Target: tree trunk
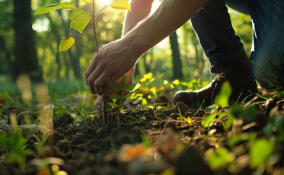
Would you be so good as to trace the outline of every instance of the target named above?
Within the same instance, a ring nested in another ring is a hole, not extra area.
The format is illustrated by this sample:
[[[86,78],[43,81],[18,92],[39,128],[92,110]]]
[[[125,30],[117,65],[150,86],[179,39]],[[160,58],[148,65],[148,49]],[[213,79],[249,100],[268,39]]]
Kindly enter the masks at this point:
[[[12,76],[13,72],[13,66],[12,59],[10,53],[10,52],[7,47],[7,44],[3,36],[0,36],[0,51],[3,51],[5,60],[2,61],[6,61],[7,66],[6,66],[4,70],[1,71],[4,71],[11,74]]]
[[[14,19],[15,41],[15,56],[14,69],[13,78],[16,79],[20,75],[25,73],[29,74],[32,80],[37,81],[42,81],[42,71],[38,63],[38,59],[35,42],[34,37],[34,33],[32,29],[31,3],[31,0],[14,0]]]
[[[55,60],[57,65],[56,75],[56,79],[60,79],[61,78],[60,76],[60,72],[62,68],[61,61],[60,62],[59,46],[61,38],[60,39],[60,34],[57,29],[57,27],[53,21],[50,15],[48,15],[48,18],[50,22],[51,26],[51,30],[55,38],[56,42],[56,49],[54,50],[51,44],[50,47],[53,52],[55,56]]]
[[[170,42],[171,49],[172,53],[172,58],[173,70],[173,74],[172,78],[175,79],[179,79],[183,78],[182,65],[182,63],[180,53],[178,41],[178,37],[176,32],[175,32],[171,34],[169,38]]]

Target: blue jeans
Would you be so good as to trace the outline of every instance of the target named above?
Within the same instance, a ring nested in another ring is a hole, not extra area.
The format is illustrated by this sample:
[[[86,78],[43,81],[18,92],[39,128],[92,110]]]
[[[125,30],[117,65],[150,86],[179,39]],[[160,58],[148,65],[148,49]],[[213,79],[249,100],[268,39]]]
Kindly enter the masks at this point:
[[[250,60],[252,67],[252,73],[261,85],[263,87],[267,89],[273,89],[284,90],[284,29],[284,0],[208,0],[204,6],[191,20],[192,25],[209,60],[212,66],[226,63],[244,51],[244,47],[240,40],[240,38],[236,35],[231,23],[226,4],[236,10],[251,16],[253,25],[253,40],[252,51]],[[214,69],[212,71],[214,74]]]

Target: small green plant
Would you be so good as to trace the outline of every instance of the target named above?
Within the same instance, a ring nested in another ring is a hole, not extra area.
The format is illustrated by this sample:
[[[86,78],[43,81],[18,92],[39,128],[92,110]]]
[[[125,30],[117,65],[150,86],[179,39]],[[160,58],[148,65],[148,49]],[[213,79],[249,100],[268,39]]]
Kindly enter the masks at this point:
[[[214,101],[214,105],[206,109],[210,112],[211,112],[210,115],[207,116],[203,118],[201,125],[206,128],[211,126],[218,115],[218,120],[222,123],[226,131],[229,127],[230,127],[231,123],[230,119],[229,122],[225,123],[222,121],[224,117],[229,116],[229,113],[227,112],[221,112],[217,109],[220,107],[225,107],[229,105],[229,100],[232,90],[229,83],[227,82],[226,82],[222,85],[220,93],[216,96]]]
[[[234,155],[227,150],[226,148],[222,147],[220,149],[219,147],[216,151],[212,151],[207,154],[207,158],[209,163],[210,168],[214,170],[219,168],[224,167],[228,164],[232,162],[234,159]]]
[[[254,106],[250,106],[246,108],[245,108],[239,104],[235,104],[230,107],[228,111],[223,111],[219,109],[221,109],[228,106],[229,104],[229,99],[232,91],[230,86],[228,82],[225,82],[222,87],[220,92],[216,97],[214,101],[214,105],[211,106],[207,108],[207,112],[211,112],[209,113],[211,114],[203,118],[201,125],[206,128],[211,126],[216,118],[217,118],[220,123],[222,123],[223,126],[226,132],[232,125],[234,119],[241,119],[246,123],[250,123],[255,121],[257,116],[257,112],[255,107]],[[224,122],[223,120],[226,116],[226,120]]]
[[[120,85],[116,85],[112,88],[115,90],[116,94],[111,94],[107,97],[111,99],[112,100],[108,104],[112,109],[113,110],[117,109],[117,113],[113,113],[115,116],[116,114],[119,120],[120,114],[120,113],[124,100],[129,97],[129,94],[134,92],[135,91],[139,88],[140,88],[140,84],[134,84],[126,85],[126,81],[127,82],[129,77],[128,76],[124,76],[121,81],[121,83]],[[128,95],[125,95],[126,94]]]
[[[206,85],[210,83],[207,81],[201,81],[201,79],[194,79],[188,82],[181,82],[178,84],[184,88],[187,88],[189,90],[193,90],[191,91],[197,90],[201,88],[206,86]],[[174,81],[173,83],[175,84]]]
[[[22,173],[25,172],[26,157],[31,153],[31,151],[26,149],[26,147],[27,139],[23,137],[22,132],[20,129],[18,129],[14,131],[14,133],[10,136],[8,136],[4,133],[0,133],[0,151],[3,151],[5,154],[5,161],[7,164],[11,164],[15,163],[17,164],[19,169]]]
[[[251,143],[250,144],[250,165],[253,169],[254,168],[261,166],[265,166],[266,162],[268,158],[273,152],[275,148],[275,144],[274,142],[264,138],[260,138],[260,139],[255,140]]]
[[[154,78],[152,73],[147,73],[141,78],[138,84],[139,86],[139,91],[131,94],[131,96],[129,97],[131,100],[135,100],[137,99],[141,100],[141,104],[142,106],[146,106],[148,103],[148,99],[149,101],[152,97],[152,96],[156,97],[157,95],[157,91],[156,87],[151,87],[150,89],[150,85],[154,82],[155,78]]]
[[[41,156],[45,156],[44,148],[44,144],[45,144],[48,138],[48,136],[44,135],[40,136],[36,136],[36,138],[35,136],[36,142],[34,143],[36,148],[38,152]]]
[[[145,134],[141,134],[141,138],[143,143],[146,148],[150,148],[152,146],[152,142]]]
[[[178,108],[179,113],[179,117],[176,119],[181,120],[187,121],[186,122],[190,125],[192,125],[192,119],[189,117],[184,117],[181,113],[180,108]]]
[[[225,107],[229,105],[229,99],[231,95],[232,91],[232,89],[229,83],[227,82],[226,82],[222,85],[220,93],[215,97],[214,104],[218,106]]]

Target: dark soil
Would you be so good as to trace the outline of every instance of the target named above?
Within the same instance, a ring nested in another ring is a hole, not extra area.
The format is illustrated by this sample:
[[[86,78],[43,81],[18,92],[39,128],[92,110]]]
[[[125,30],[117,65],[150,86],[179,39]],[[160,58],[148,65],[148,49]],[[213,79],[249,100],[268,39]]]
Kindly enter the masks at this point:
[[[78,124],[74,124],[74,119],[68,114],[57,116],[54,122],[54,133],[48,140],[44,148],[46,157],[56,157],[64,160],[64,164],[60,168],[69,174],[94,175],[121,175],[132,174],[134,175],[155,173],[156,174],[166,173],[166,169],[181,175],[190,174],[251,174],[258,170],[250,168],[248,160],[248,141],[246,140],[237,144],[234,148],[229,147],[226,140],[232,133],[224,131],[222,124],[218,121],[214,122],[213,126],[208,129],[201,126],[202,118],[210,113],[202,109],[191,109],[182,104],[178,104],[181,114],[186,117],[190,116],[193,122],[191,125],[184,120],[178,119],[180,114],[176,107],[167,107],[157,110],[138,107],[131,110],[125,111],[121,115],[119,121],[103,121],[100,119],[85,118]],[[268,101],[259,103],[260,98],[256,98],[245,105],[254,106],[258,109],[258,117],[256,121],[232,125],[234,132],[243,133],[248,133],[252,131],[257,135],[263,135],[262,130],[269,118],[284,113],[284,101],[278,98],[272,98]],[[220,147],[226,147],[235,154],[234,163],[235,171],[229,171],[227,167],[222,168],[214,171],[209,168],[206,157],[209,151]],[[146,149],[153,149],[149,155],[145,153],[130,160],[123,160],[121,154],[123,151],[122,147],[126,144],[134,145],[142,142],[147,144],[143,135],[147,137],[152,142],[151,147]],[[284,143],[282,142],[283,147],[279,146],[278,154],[277,161],[269,167],[260,172],[264,174],[275,174],[283,172]],[[31,137],[28,148],[35,152],[28,157],[26,174],[39,174],[38,168],[29,163],[35,158],[43,158],[37,152],[33,144],[35,140]],[[13,165],[5,165],[7,169],[1,169],[0,174],[14,174],[18,171],[13,171]],[[160,97],[157,101],[162,105],[166,105],[167,97]],[[178,150],[178,145],[182,145],[182,149]]]

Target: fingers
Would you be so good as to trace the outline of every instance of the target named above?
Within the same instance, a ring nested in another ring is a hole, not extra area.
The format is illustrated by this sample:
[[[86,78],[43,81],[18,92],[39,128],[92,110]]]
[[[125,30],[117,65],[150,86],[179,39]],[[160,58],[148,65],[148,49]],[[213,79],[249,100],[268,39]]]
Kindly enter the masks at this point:
[[[102,95],[103,90],[103,86],[106,81],[107,81],[108,77],[106,72],[103,72],[94,82],[94,86],[95,92],[99,94],[100,95]]]
[[[98,116],[103,118],[104,117],[102,109],[103,107],[103,97],[102,96],[98,96],[96,100],[95,106],[97,114],[100,115]]]
[[[102,66],[97,66],[95,70],[93,70],[93,71],[89,76],[87,79],[87,83],[92,93],[96,93],[97,92],[94,85],[95,85],[94,82],[94,80],[95,82],[97,78],[101,75],[103,70]]]
[[[112,113],[111,106],[108,105],[109,101],[110,103],[111,101],[109,98],[101,96],[98,96],[95,104],[96,110],[97,113],[99,117],[104,119],[105,120],[112,119],[114,117]],[[107,112],[105,117],[104,110],[108,111]]]
[[[114,76],[110,77],[110,78],[107,82],[106,81],[103,87],[103,94],[106,95],[107,95],[113,91],[114,91],[113,87],[116,82],[118,78],[115,76]]]
[[[94,53],[94,55],[91,63],[85,72],[85,80],[87,85],[88,83],[88,78],[92,72],[96,67],[97,63],[97,59],[99,59],[95,57],[97,57],[97,53]]]

